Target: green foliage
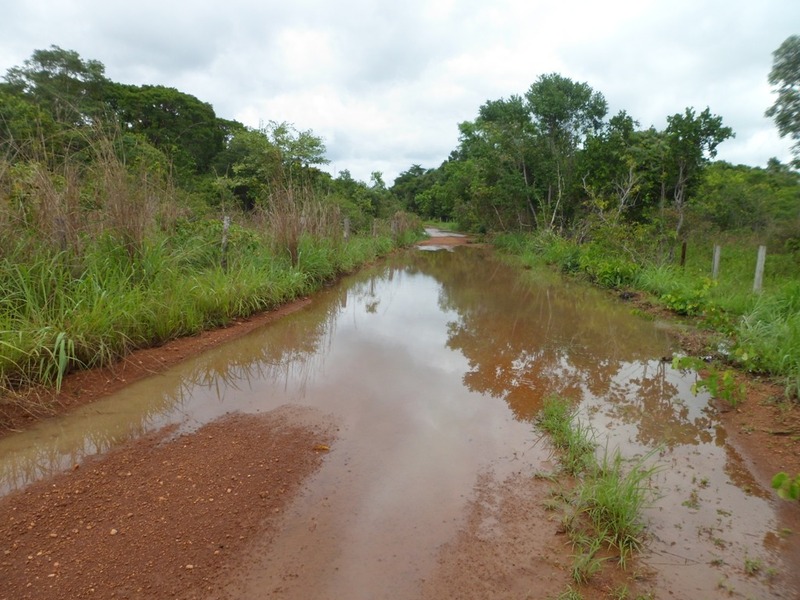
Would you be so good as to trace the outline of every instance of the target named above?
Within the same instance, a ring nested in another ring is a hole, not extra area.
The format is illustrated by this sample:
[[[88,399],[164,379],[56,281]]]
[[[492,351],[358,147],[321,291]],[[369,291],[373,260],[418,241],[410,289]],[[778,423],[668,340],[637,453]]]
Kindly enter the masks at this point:
[[[710,224],[722,231],[753,231],[788,241],[798,230],[798,216],[800,212],[800,174],[785,167],[774,161],[765,169],[721,162],[710,164],[698,189],[696,202],[691,215],[695,227],[699,229]]]
[[[218,126],[216,116],[211,105],[201,101],[193,96],[165,86],[144,85],[140,86],[114,84],[108,86],[107,99],[123,131],[141,134],[155,147],[162,151],[182,175],[207,172],[215,156],[223,150],[223,130]]]
[[[762,294],[757,300],[752,310],[744,315],[737,328],[737,348],[739,355],[748,357],[746,363],[751,369],[772,372],[785,377],[787,395],[800,396],[800,281],[790,281],[783,285],[775,294]]]
[[[771,482],[772,488],[776,490],[779,496],[784,499],[797,501],[800,500],[800,475],[798,475],[793,478],[783,471],[774,476]]]
[[[105,67],[99,61],[91,60],[84,61],[77,52],[53,45],[48,49],[35,50],[31,58],[25,61],[23,66],[9,68],[5,76],[8,89],[13,93],[29,99],[52,115],[56,121],[73,126],[79,125],[103,115],[105,107],[104,97],[110,81],[105,77]]]
[[[769,76],[769,83],[774,86],[777,97],[774,104],[766,112],[766,116],[774,119],[781,137],[789,136],[794,142],[793,149],[795,157],[795,166],[800,166],[800,36],[792,35],[787,38],[773,54],[773,66]]]
[[[696,316],[704,313],[710,304],[709,299],[710,291],[716,284],[716,282],[707,277],[702,279],[699,285],[690,290],[676,291],[662,295],[660,299],[666,307],[681,315]]]
[[[603,287],[614,288],[629,286],[635,282],[639,269],[638,265],[618,255],[614,256],[607,253],[593,245],[589,245],[580,255],[577,261],[579,268],[589,276],[591,280]]]
[[[731,406],[736,407],[747,398],[747,388],[745,384],[738,381],[733,370],[729,369],[721,370],[714,365],[706,362],[700,358],[688,356],[674,356],[672,365],[674,369],[684,370],[691,369],[697,372],[697,380],[692,387],[692,393],[696,394],[702,390],[706,390],[711,396],[725,401]]]

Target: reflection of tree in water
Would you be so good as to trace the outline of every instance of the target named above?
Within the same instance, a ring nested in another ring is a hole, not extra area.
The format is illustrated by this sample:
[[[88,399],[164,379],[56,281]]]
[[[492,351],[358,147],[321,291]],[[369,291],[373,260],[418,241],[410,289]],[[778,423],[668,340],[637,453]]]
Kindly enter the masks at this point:
[[[681,400],[681,393],[677,386],[669,380],[669,374],[674,373],[669,363],[659,360],[622,364],[616,382],[602,399],[606,401],[603,408],[609,417],[618,419],[624,423],[636,425],[636,441],[643,446],[652,447],[658,446],[671,447],[681,444],[695,445],[720,441],[721,430],[715,428],[714,421],[705,411],[693,416],[689,405]]]
[[[674,401],[678,390],[665,379],[663,368],[643,369],[634,379],[625,379],[622,373],[632,365],[646,365],[647,361],[664,353],[669,344],[665,336],[630,316],[626,308],[606,301],[601,293],[588,287],[543,276],[522,275],[485,252],[465,248],[454,253],[420,253],[412,259],[414,269],[434,277],[441,283],[440,306],[459,314],[458,320],[449,324],[449,347],[459,351],[467,358],[470,369],[464,376],[464,382],[471,390],[504,398],[519,419],[531,419],[539,409],[542,397],[553,393],[573,398],[594,397],[615,404],[618,416],[628,422],[638,421],[642,440],[661,442],[659,430],[681,431],[683,439],[704,440],[710,437],[708,418],[691,420],[685,407]]]
[[[279,326],[262,328],[235,342],[205,353],[194,360],[190,368],[182,373],[180,384],[164,392],[177,409],[186,403],[199,388],[211,390],[221,403],[229,393],[255,388],[260,381],[283,382],[285,391],[292,384],[301,395],[311,378],[323,369],[326,356],[335,333],[338,319],[343,310],[351,303],[362,304],[366,313],[375,313],[382,299],[376,291],[376,283],[382,280],[391,281],[396,274],[395,269],[386,266],[352,277],[349,285],[335,286],[315,296],[313,310],[299,311],[281,320]]]

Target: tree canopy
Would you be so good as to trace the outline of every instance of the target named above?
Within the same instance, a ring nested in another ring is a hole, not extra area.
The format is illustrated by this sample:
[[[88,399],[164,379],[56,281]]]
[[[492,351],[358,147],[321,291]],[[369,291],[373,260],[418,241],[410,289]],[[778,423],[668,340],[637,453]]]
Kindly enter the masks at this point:
[[[774,103],[766,112],[766,116],[774,119],[781,137],[790,137],[793,141],[794,165],[800,168],[800,36],[794,35],[787,38],[773,54],[774,59],[772,69],[769,75],[769,82],[774,88],[777,97]]]

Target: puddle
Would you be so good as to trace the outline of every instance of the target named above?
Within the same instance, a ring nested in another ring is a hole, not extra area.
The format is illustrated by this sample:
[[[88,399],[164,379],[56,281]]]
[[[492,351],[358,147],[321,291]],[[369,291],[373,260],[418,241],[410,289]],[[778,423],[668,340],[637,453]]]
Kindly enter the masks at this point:
[[[289,597],[412,598],[435,563],[437,550],[457,533],[478,477],[489,472],[500,481],[514,473],[530,474],[547,460],[532,423],[544,397],[553,393],[581,399],[581,412],[609,444],[632,456],[657,448],[664,468],[655,479],[662,498],[647,513],[653,536],[646,559],[662,573],[657,585],[675,598],[720,597],[796,597],[784,589],[791,566],[782,557],[797,551],[797,541],[784,530],[800,531],[796,511],[786,510],[755,482],[702,396],[691,395],[692,375],[675,371],[660,359],[674,350],[664,326],[632,317],[625,305],[609,301],[602,293],[546,273],[517,273],[481,249],[460,247],[451,252],[409,252],[347,279],[317,295],[308,307],[237,340],[193,358],[161,374],[136,382],[109,398],[0,441],[0,490],[5,493],[165,424],[178,424],[178,431],[192,430],[229,412],[261,413],[286,404],[312,406],[333,416],[341,431],[326,461],[286,519],[285,529],[260,567],[246,582],[251,592],[263,595],[278,579]],[[745,573],[745,561],[760,561],[761,569],[754,577]],[[313,561],[307,544],[310,527],[314,527]]]

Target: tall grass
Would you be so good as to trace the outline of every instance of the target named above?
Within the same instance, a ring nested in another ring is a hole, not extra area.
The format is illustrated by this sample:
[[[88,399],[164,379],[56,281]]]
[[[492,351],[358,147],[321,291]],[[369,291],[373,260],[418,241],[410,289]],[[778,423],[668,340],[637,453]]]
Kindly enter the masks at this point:
[[[800,281],[790,281],[773,294],[766,294],[758,298],[753,308],[743,316],[737,328],[739,356],[747,356],[747,363],[760,370],[775,372],[785,376],[787,395],[800,396]]]
[[[322,283],[391,251],[397,244],[411,241],[421,228],[418,221],[397,219],[394,227],[381,227],[392,234],[342,236],[338,208],[325,202],[308,189],[283,188],[267,199],[266,209],[259,214],[235,214],[229,229],[225,262],[222,258],[222,215],[201,216],[190,211],[162,173],[137,163],[129,164],[115,152],[114,140],[100,139],[86,147],[80,156],[54,164],[45,160],[11,164],[7,159],[0,160],[0,225],[3,235],[0,245],[0,401],[23,385],[40,384],[58,386],[70,370],[107,365],[133,350],[230,322],[234,318],[266,310],[316,290]]]
[[[655,497],[649,482],[659,467],[648,464],[652,455],[647,455],[632,462],[624,459],[618,449],[610,453],[607,448],[601,459],[597,459],[593,429],[577,420],[577,413],[566,399],[555,397],[546,398],[536,424],[550,435],[553,444],[559,453],[559,461],[565,472],[580,478],[570,500],[569,512],[565,518],[565,524],[578,550],[573,567],[573,576],[577,583],[583,583],[601,567],[601,560],[596,557],[603,546],[616,552],[619,563],[625,566],[633,553],[638,552],[644,543],[645,526],[642,517],[642,511]]]

